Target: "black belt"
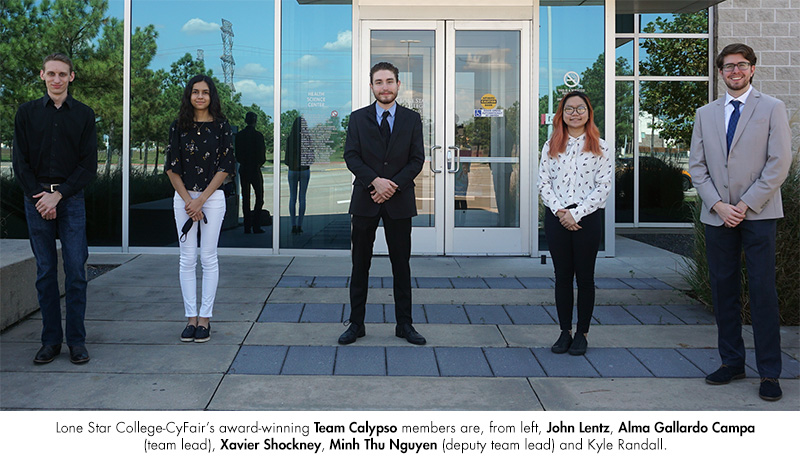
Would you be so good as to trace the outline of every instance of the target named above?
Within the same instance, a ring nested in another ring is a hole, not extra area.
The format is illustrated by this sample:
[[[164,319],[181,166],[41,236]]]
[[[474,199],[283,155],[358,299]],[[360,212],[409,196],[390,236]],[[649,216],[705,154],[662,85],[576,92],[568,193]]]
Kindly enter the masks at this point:
[[[49,184],[41,183],[42,188],[46,191],[50,193],[53,193],[57,191],[60,184]]]

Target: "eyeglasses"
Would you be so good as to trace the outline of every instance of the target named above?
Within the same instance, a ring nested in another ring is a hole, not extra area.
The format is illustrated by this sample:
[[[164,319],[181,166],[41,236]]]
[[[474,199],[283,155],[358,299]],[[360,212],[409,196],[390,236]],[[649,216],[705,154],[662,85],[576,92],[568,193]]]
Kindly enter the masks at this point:
[[[735,67],[742,71],[747,71],[751,68],[752,64],[748,62],[740,62],[735,64],[731,63],[726,64],[722,66],[722,70],[729,73],[733,71]]]
[[[574,107],[568,106],[564,108],[564,113],[568,115],[572,115],[573,114],[577,111],[579,115],[585,114],[587,111],[587,107],[583,106],[580,106],[576,108]]]

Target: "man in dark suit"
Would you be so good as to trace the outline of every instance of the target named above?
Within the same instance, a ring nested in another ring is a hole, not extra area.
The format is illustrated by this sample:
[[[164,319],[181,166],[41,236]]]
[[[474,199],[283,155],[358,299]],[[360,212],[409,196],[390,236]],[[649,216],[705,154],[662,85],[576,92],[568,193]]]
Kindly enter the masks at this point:
[[[424,160],[422,125],[419,114],[396,103],[399,86],[398,69],[390,63],[382,62],[373,66],[370,72],[370,87],[376,99],[375,103],[355,111],[350,116],[344,152],[344,158],[348,168],[355,176],[349,212],[351,216],[352,268],[350,287],[351,312],[349,328],[338,339],[339,344],[349,344],[366,335],[364,322],[369,273],[376,230],[382,219],[392,267],[396,322],[396,336],[418,345],[424,345],[427,341],[412,327],[410,258],[411,248],[411,218],[417,214],[414,187],[414,180],[421,170]]]
[[[699,109],[695,118],[689,165],[692,181],[703,203],[700,220],[705,224],[706,245],[713,304],[718,330],[718,345],[722,366],[706,377],[706,383],[720,385],[745,377],[745,347],[742,337],[740,290],[741,252],[744,247],[748,275],[751,311],[757,366],[761,379],[759,394],[762,399],[773,401],[780,399],[782,394],[778,380],[781,371],[780,322],[775,280],[776,219],[783,217],[780,187],[786,178],[791,162],[791,135],[785,104],[779,100],[755,90],[751,85],[757,59],[753,49],[744,44],[732,44],[725,47],[717,57],[716,65],[728,91],[725,96]]]
[[[235,143],[235,155],[239,165],[239,172],[243,206],[244,234],[255,233],[265,233],[261,228],[260,214],[263,207],[264,193],[261,166],[266,162],[265,153],[266,149],[263,134],[256,130],[257,114],[248,111],[245,117],[246,128],[236,134]],[[255,194],[255,201],[252,212],[250,208],[250,189],[251,185]]]

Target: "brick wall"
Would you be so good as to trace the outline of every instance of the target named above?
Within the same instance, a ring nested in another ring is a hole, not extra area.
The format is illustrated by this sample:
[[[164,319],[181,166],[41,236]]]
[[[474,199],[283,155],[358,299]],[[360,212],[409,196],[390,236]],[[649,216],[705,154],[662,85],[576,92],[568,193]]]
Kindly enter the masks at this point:
[[[745,43],[754,49],[758,58],[758,62],[753,82],[756,89],[780,99],[786,103],[793,132],[793,152],[796,156],[800,150],[800,0],[725,0],[716,7],[717,37],[715,47],[715,55],[728,44],[738,42]],[[726,88],[716,74],[715,79],[715,87],[718,96],[724,95]]]

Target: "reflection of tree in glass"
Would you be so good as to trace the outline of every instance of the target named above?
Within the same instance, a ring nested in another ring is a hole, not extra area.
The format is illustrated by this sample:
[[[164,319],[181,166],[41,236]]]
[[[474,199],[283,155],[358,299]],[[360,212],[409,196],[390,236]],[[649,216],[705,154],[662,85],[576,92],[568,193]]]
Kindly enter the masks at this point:
[[[649,114],[653,119],[653,127],[665,141],[673,141],[676,146],[687,147],[691,139],[695,110],[708,102],[707,84],[703,82],[654,81],[641,84],[640,110]],[[641,75],[654,76],[705,76],[708,72],[708,41],[704,39],[664,39],[650,38],[642,41],[641,48],[648,54],[640,65]],[[649,33],[660,31],[667,33],[683,33],[687,31],[697,31],[707,27],[708,20],[707,9],[693,14],[683,14],[665,18],[659,17],[644,27],[642,33]]]

